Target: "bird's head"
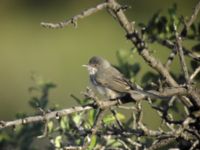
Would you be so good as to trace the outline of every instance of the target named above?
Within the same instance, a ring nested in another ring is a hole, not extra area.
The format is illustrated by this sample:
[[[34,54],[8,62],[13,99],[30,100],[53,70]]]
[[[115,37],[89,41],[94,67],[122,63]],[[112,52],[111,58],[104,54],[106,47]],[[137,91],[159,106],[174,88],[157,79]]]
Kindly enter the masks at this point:
[[[102,58],[98,56],[94,56],[88,61],[90,62],[86,65],[84,65],[82,66],[87,67],[88,70],[90,75],[92,75],[96,74],[97,71],[103,69],[105,69],[111,66],[109,62],[105,59]]]

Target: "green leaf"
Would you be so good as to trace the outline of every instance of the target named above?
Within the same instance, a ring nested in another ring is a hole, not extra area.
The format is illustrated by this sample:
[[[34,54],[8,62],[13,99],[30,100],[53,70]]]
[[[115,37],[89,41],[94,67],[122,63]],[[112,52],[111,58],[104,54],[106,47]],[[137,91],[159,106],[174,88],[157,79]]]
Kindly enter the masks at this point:
[[[62,117],[60,121],[60,127],[65,131],[67,131],[65,130],[69,128],[69,123],[67,117],[65,116],[66,117]]]
[[[10,140],[11,137],[7,134],[5,133],[0,133],[0,143],[2,141],[6,141]]]
[[[76,125],[80,124],[82,116],[80,113],[75,114],[73,117],[73,121],[76,123],[74,124],[78,124]]]
[[[88,150],[93,150],[96,145],[97,141],[97,137],[98,136],[94,135],[91,137],[91,141],[90,144],[88,148]]]
[[[177,4],[174,3],[171,9],[170,7],[168,10],[168,14],[169,12],[170,17],[175,17],[177,13],[176,14],[177,10]]]
[[[122,144],[118,141],[115,139],[110,139],[108,140],[107,141],[107,145],[111,145],[111,146],[116,148],[117,147],[121,146]]]
[[[117,56],[118,61],[120,66],[125,64],[126,62],[127,64],[127,57],[128,59],[130,55],[130,51],[124,50],[125,49],[121,49],[119,50],[118,50],[116,54]]]
[[[142,80],[141,79],[142,84],[146,85],[152,82],[156,82],[158,79],[158,75],[150,71],[147,72],[143,75]]]
[[[96,110],[92,109],[94,110],[90,110],[88,113],[88,120],[90,125],[93,125],[95,118],[96,114]]]
[[[135,47],[131,48],[131,52],[134,53],[138,52],[137,51],[137,49],[138,48]]]
[[[53,131],[54,124],[53,121],[49,121],[47,125],[48,131],[48,133],[52,133]]]
[[[56,137],[54,141],[54,146],[57,148],[61,148],[62,139],[62,135],[61,137],[60,135]]]
[[[116,122],[115,116],[114,118],[113,114],[110,114],[106,116],[103,118],[103,120],[105,124],[110,124],[114,122],[115,120]],[[118,112],[116,115],[117,118],[121,121],[125,120],[125,116],[122,114]]]
[[[38,98],[34,96],[33,96],[29,102],[30,106],[33,108],[38,108],[40,106],[40,102]]]

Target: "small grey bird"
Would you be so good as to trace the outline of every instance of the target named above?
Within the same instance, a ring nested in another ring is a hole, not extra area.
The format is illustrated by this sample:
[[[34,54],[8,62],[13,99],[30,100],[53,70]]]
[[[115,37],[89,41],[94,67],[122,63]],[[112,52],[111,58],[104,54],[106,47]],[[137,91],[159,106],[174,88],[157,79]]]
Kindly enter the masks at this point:
[[[128,94],[134,99],[136,98],[132,95],[139,94],[135,91],[140,91],[141,96],[145,97],[144,94],[141,89],[137,89],[137,86],[132,83],[127,79],[124,77],[122,73],[121,73],[115,68],[106,60],[102,58],[97,56],[93,56],[89,61],[90,62],[86,65],[82,65],[85,67],[87,67],[89,74],[90,80],[92,84],[97,91],[101,94],[105,96],[110,99],[117,99],[123,97]]]

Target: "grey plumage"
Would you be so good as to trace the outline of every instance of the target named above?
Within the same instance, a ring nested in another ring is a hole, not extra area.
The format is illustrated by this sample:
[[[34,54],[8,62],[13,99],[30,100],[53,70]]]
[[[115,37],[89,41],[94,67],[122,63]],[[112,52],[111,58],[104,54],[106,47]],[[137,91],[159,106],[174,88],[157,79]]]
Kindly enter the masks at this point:
[[[154,98],[157,97],[157,98],[159,97],[154,94],[146,92],[139,88],[137,88],[137,86],[124,77],[122,73],[121,73],[106,60],[100,57],[96,56],[94,56],[89,60],[89,64],[87,65],[83,65],[88,69],[90,77],[90,81],[100,94],[104,95],[108,98],[111,99],[115,99],[120,98],[128,94],[134,99],[140,99],[146,97],[144,96],[149,96]]]

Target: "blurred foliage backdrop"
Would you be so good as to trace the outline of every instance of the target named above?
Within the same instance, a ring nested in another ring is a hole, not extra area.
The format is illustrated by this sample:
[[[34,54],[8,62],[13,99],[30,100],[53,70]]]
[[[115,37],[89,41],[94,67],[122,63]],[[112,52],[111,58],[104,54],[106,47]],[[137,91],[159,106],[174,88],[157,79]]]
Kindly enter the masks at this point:
[[[51,91],[50,96],[50,105],[58,104],[63,107],[68,107],[75,104],[74,100],[68,95],[73,94],[80,96],[80,91],[84,91],[86,86],[88,86],[88,75],[86,70],[80,66],[86,63],[91,56],[95,55],[99,55],[108,59],[117,66],[116,52],[122,49],[128,52],[133,47],[126,39],[123,31],[113,19],[106,11],[102,11],[85,19],[78,21],[78,28],[75,30],[73,26],[69,26],[62,29],[53,30],[43,28],[39,25],[41,21],[57,22],[69,18],[87,8],[94,6],[103,1],[99,0],[1,0],[0,5],[0,89],[0,120],[7,120],[14,119],[16,112],[30,112],[32,111],[28,103],[30,96],[28,89],[32,84],[31,78],[31,73],[35,72],[40,75],[46,80],[52,80],[58,87]],[[198,0],[169,0],[165,1],[153,0],[121,0],[121,3],[129,5],[133,8],[127,10],[128,18],[137,22],[146,22],[151,18],[153,14],[159,10],[166,14],[168,8],[174,3],[178,3],[178,12],[186,16],[190,16],[193,8]],[[141,66],[141,71],[135,79],[138,83],[141,81],[141,74],[151,68],[145,66],[143,61],[138,57],[137,53],[133,53],[131,59],[132,63],[140,62]],[[164,55],[169,53],[169,51],[165,52],[163,48],[156,45],[152,47],[159,51],[155,54],[162,58]]]

